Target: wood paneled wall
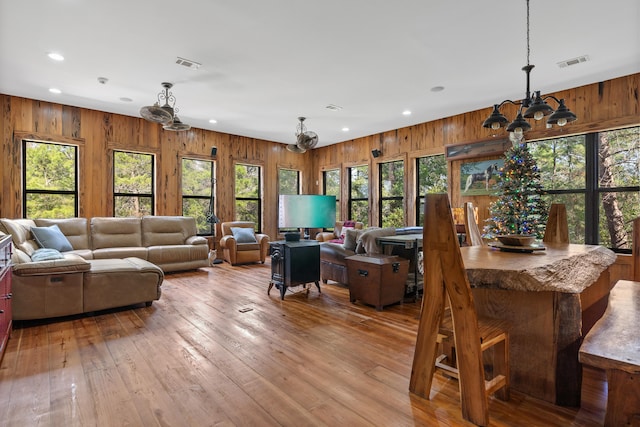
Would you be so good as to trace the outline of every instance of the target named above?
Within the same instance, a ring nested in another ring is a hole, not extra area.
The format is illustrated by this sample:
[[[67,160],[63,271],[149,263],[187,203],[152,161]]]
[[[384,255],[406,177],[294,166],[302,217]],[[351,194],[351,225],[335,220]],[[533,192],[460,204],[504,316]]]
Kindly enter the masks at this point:
[[[443,153],[444,145],[507,137],[503,132],[494,136],[480,125],[490,112],[490,108],[471,112],[319,148],[302,155],[289,152],[284,144],[199,129],[176,133],[162,130],[162,126],[137,118],[0,94],[2,109],[0,116],[2,171],[0,189],[0,217],[22,217],[21,178],[21,139],[27,137],[45,141],[71,142],[80,146],[80,217],[109,216],[113,214],[112,175],[112,150],[119,149],[156,154],[156,215],[176,215],[181,213],[180,186],[180,162],[183,157],[211,159],[211,147],[217,146],[216,167],[216,213],[223,221],[234,218],[234,164],[241,163],[260,165],[263,172],[263,230],[274,239],[277,235],[277,170],[281,167],[302,170],[303,193],[320,193],[322,170],[339,168],[345,184],[346,167],[367,164],[370,168],[371,202],[375,201],[378,184],[377,163],[403,159],[406,163],[407,225],[415,225],[415,158],[426,155]],[[558,98],[565,98],[570,109],[578,115],[579,120],[563,128],[545,129],[544,123],[537,123],[527,135],[528,140],[640,124],[638,97],[640,73],[629,76],[555,93]],[[486,219],[490,197],[465,198],[459,194],[459,160],[450,164],[450,193],[454,207],[469,199],[479,206],[480,220]],[[346,212],[347,188],[343,184],[341,212]],[[371,210],[370,225],[378,224],[378,214],[375,207]],[[382,151],[382,156],[374,160],[370,151],[376,148]],[[509,117],[514,115],[514,111],[507,111]]]
[[[113,150],[127,150],[154,154],[156,158],[156,199],[155,214],[160,215],[181,215],[180,182],[181,159],[185,157],[211,160],[211,147],[217,147],[216,163],[216,214],[224,221],[234,219],[234,167],[237,162],[261,166],[264,198],[262,230],[271,236],[277,236],[277,168],[284,167],[309,171],[312,164],[311,157],[289,152],[283,144],[198,129],[181,132],[164,131],[161,126],[138,118],[4,95],[0,95],[2,140],[0,155],[3,160],[1,172],[0,217],[19,218],[23,213],[21,190],[21,142],[23,138],[75,144],[80,147],[80,161],[79,180],[80,201],[79,216],[89,217],[113,215]],[[312,192],[311,183],[316,174],[307,174],[308,178],[303,184],[303,192]]]
[[[509,137],[503,129],[497,132],[483,128],[481,124],[491,111],[491,105],[487,108],[350,141],[314,150],[314,167],[320,179],[322,170],[340,168],[344,178],[348,166],[367,164],[371,167],[370,184],[374,196],[378,185],[377,163],[403,158],[407,161],[405,169],[406,179],[407,211],[406,225],[415,225],[415,182],[416,178],[415,159],[420,156],[443,153],[445,145],[480,141],[492,138],[504,139]],[[568,107],[578,116],[578,120],[562,128],[546,129],[545,121],[535,122],[532,129],[526,135],[528,141],[615,128],[640,124],[639,88],[640,84],[640,73],[629,76],[554,93],[556,97],[565,99]],[[488,217],[488,209],[492,199],[488,196],[466,197],[460,194],[460,163],[498,158],[494,156],[453,161],[449,163],[449,190],[453,206],[462,206],[465,201],[471,201],[479,207],[479,222]],[[504,115],[513,118],[516,114],[515,106],[505,106]],[[377,209],[371,211],[370,224],[377,225],[379,220]],[[347,189],[343,187],[341,212],[346,212]],[[376,159],[372,159],[371,150],[378,148],[383,154]],[[376,201],[375,196],[369,201]]]

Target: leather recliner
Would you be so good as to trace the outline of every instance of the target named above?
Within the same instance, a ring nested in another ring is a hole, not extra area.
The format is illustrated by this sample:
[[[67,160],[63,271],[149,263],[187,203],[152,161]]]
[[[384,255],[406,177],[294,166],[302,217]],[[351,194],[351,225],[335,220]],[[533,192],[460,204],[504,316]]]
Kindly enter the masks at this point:
[[[223,259],[233,265],[256,262],[264,263],[269,250],[269,236],[263,234],[255,233],[255,223],[247,221],[234,221],[232,222],[223,222],[221,225],[222,236],[220,240],[220,247],[223,251]],[[254,238],[249,241],[243,242],[243,238],[237,238],[243,233],[238,233],[238,230],[234,234],[234,229],[239,229],[251,229],[250,236]]]

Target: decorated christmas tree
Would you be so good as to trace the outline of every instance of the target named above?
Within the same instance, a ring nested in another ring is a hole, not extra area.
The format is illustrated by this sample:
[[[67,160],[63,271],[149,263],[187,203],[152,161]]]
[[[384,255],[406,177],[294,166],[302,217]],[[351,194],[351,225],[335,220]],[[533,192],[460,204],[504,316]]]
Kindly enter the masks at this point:
[[[535,235],[538,239],[543,237],[547,219],[547,206],[541,196],[543,192],[539,171],[535,160],[528,149],[526,143],[522,142],[516,144],[505,153],[505,162],[500,174],[501,179],[498,184],[498,199],[490,205],[490,216],[484,229],[485,233],[488,237],[506,234],[522,234]]]

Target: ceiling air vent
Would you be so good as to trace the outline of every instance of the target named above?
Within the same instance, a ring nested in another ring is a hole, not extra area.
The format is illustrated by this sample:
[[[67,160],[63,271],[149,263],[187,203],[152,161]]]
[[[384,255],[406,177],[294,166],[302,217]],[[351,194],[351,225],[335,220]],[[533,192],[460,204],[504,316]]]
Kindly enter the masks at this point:
[[[195,61],[194,61],[179,57],[177,57],[176,62],[176,64],[184,66],[188,68],[194,69],[198,69],[201,65],[201,64]]]
[[[585,62],[587,62],[589,59],[588,55],[584,55],[579,57],[559,62],[557,64],[560,68],[564,68],[570,66]]]
[[[325,107],[325,108],[329,110],[335,111],[339,111],[342,110],[342,107],[334,104],[330,104]]]

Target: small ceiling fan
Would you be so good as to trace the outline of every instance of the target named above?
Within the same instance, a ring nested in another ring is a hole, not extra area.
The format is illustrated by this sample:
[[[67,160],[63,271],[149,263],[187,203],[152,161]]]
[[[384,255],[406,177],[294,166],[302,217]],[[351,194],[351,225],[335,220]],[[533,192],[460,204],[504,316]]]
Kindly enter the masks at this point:
[[[304,153],[308,150],[314,148],[317,144],[319,140],[318,136],[315,132],[306,130],[306,126],[304,125],[305,117],[298,117],[299,122],[296,133],[296,144],[287,144],[287,150],[296,153]]]
[[[179,131],[189,130],[191,126],[182,122],[176,114],[178,109],[174,107],[176,100],[172,93],[169,90],[173,87],[173,83],[163,82],[162,85],[165,91],[158,94],[158,100],[153,106],[145,106],[140,109],[140,113],[143,118],[152,122],[162,124],[164,130]],[[164,105],[160,106],[161,101],[164,101]]]

